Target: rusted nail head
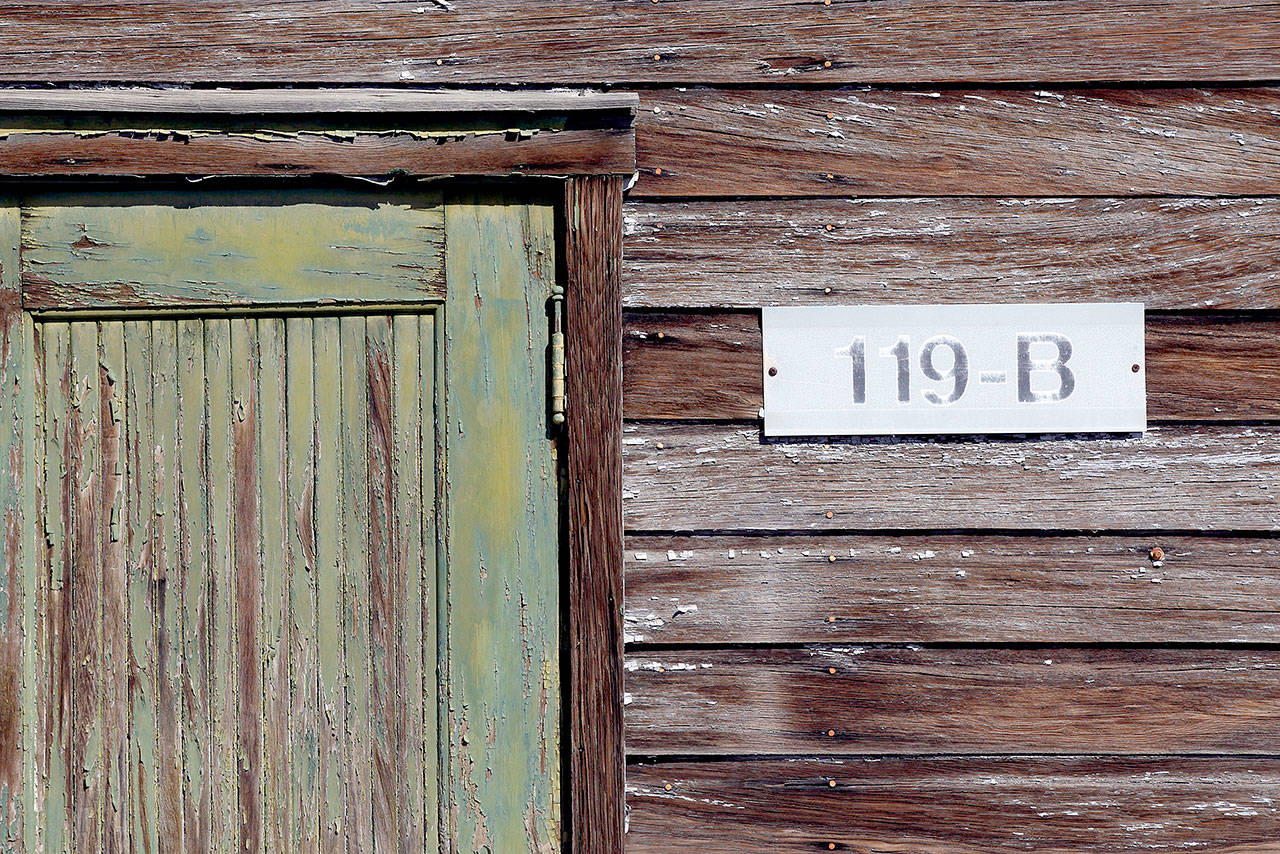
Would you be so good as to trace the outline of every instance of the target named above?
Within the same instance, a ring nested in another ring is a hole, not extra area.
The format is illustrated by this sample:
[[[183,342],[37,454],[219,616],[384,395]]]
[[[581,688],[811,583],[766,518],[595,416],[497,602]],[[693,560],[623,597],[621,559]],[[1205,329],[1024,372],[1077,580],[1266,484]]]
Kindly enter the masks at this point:
[[[1163,560],[1165,556],[1165,552],[1162,548],[1157,546],[1150,549],[1149,554],[1150,559],[1157,562]]]
[[[834,514],[833,511],[828,510],[825,514],[825,518],[829,519],[833,519]]]

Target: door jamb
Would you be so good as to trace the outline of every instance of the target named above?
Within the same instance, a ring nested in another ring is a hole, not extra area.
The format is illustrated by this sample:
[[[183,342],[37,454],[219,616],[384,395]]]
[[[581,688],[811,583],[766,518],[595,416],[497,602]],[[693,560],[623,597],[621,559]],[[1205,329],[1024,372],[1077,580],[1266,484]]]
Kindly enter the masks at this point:
[[[0,141],[0,180],[23,178],[342,176],[367,178],[528,176],[563,180],[563,245],[566,300],[567,588],[567,807],[569,849],[577,854],[622,854],[624,829],[623,678],[623,591],[621,313],[622,197],[635,168],[634,118],[636,95],[571,92],[442,92],[364,89],[272,90],[189,90],[121,89],[61,90],[0,89],[0,111],[12,129]],[[13,251],[0,254],[0,330],[7,346],[0,354],[0,375],[12,376],[14,402],[29,401],[33,389],[20,387],[30,374],[9,375],[8,363],[29,323],[21,309],[21,288]],[[20,455],[0,488],[0,511],[15,507],[20,520],[34,480],[29,455]],[[0,742],[12,734],[15,744],[28,745],[23,732],[0,733]],[[0,635],[23,622],[0,618]],[[0,646],[16,642],[26,655],[21,636],[0,638]],[[516,130],[494,130],[497,115]],[[0,552],[0,567],[18,556]],[[19,671],[30,674],[31,662],[22,662]],[[245,130],[256,120],[264,131]],[[339,131],[324,131],[329,119]]]

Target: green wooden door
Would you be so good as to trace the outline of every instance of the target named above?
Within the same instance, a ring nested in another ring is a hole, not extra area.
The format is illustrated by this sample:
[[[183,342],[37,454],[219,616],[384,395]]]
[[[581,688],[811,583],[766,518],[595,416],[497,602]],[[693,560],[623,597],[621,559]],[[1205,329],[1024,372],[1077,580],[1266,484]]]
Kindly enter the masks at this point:
[[[54,196],[26,200],[8,220],[22,275],[23,321],[6,369],[32,381],[3,402],[38,474],[25,494],[0,494],[42,536],[20,537],[27,670],[23,698],[26,822],[20,837],[30,851],[370,851],[539,852],[560,850],[558,467],[546,412],[547,302],[555,276],[553,210],[528,194],[396,195],[297,192],[272,195],[233,194]]]

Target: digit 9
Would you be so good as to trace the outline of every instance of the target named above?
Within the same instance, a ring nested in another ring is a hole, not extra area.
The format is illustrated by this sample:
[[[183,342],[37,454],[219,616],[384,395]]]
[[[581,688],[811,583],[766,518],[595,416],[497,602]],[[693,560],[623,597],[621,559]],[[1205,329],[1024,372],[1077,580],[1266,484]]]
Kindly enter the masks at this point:
[[[969,372],[967,353],[962,343],[956,338],[946,335],[938,335],[926,341],[922,347],[919,358],[921,370],[926,378],[935,381],[953,380],[953,387],[948,396],[944,397],[932,390],[926,390],[923,395],[931,403],[937,405],[947,405],[955,402],[963,395],[967,387]],[[948,347],[952,352],[952,364],[945,374],[940,372],[934,364],[934,351],[941,346]]]

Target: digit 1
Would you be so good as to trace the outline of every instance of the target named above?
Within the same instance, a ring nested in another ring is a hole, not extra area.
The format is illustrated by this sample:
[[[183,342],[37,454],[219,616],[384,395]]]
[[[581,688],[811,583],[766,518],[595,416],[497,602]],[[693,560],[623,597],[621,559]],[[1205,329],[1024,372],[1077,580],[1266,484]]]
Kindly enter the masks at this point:
[[[848,348],[839,353],[848,356],[852,359],[852,404],[865,404],[865,337],[859,336],[854,338]]]
[[[884,348],[880,349],[880,356],[897,358],[897,382],[898,394],[897,399],[899,403],[906,404],[910,402],[910,378],[909,347],[910,341],[909,336],[900,336],[892,348]]]

